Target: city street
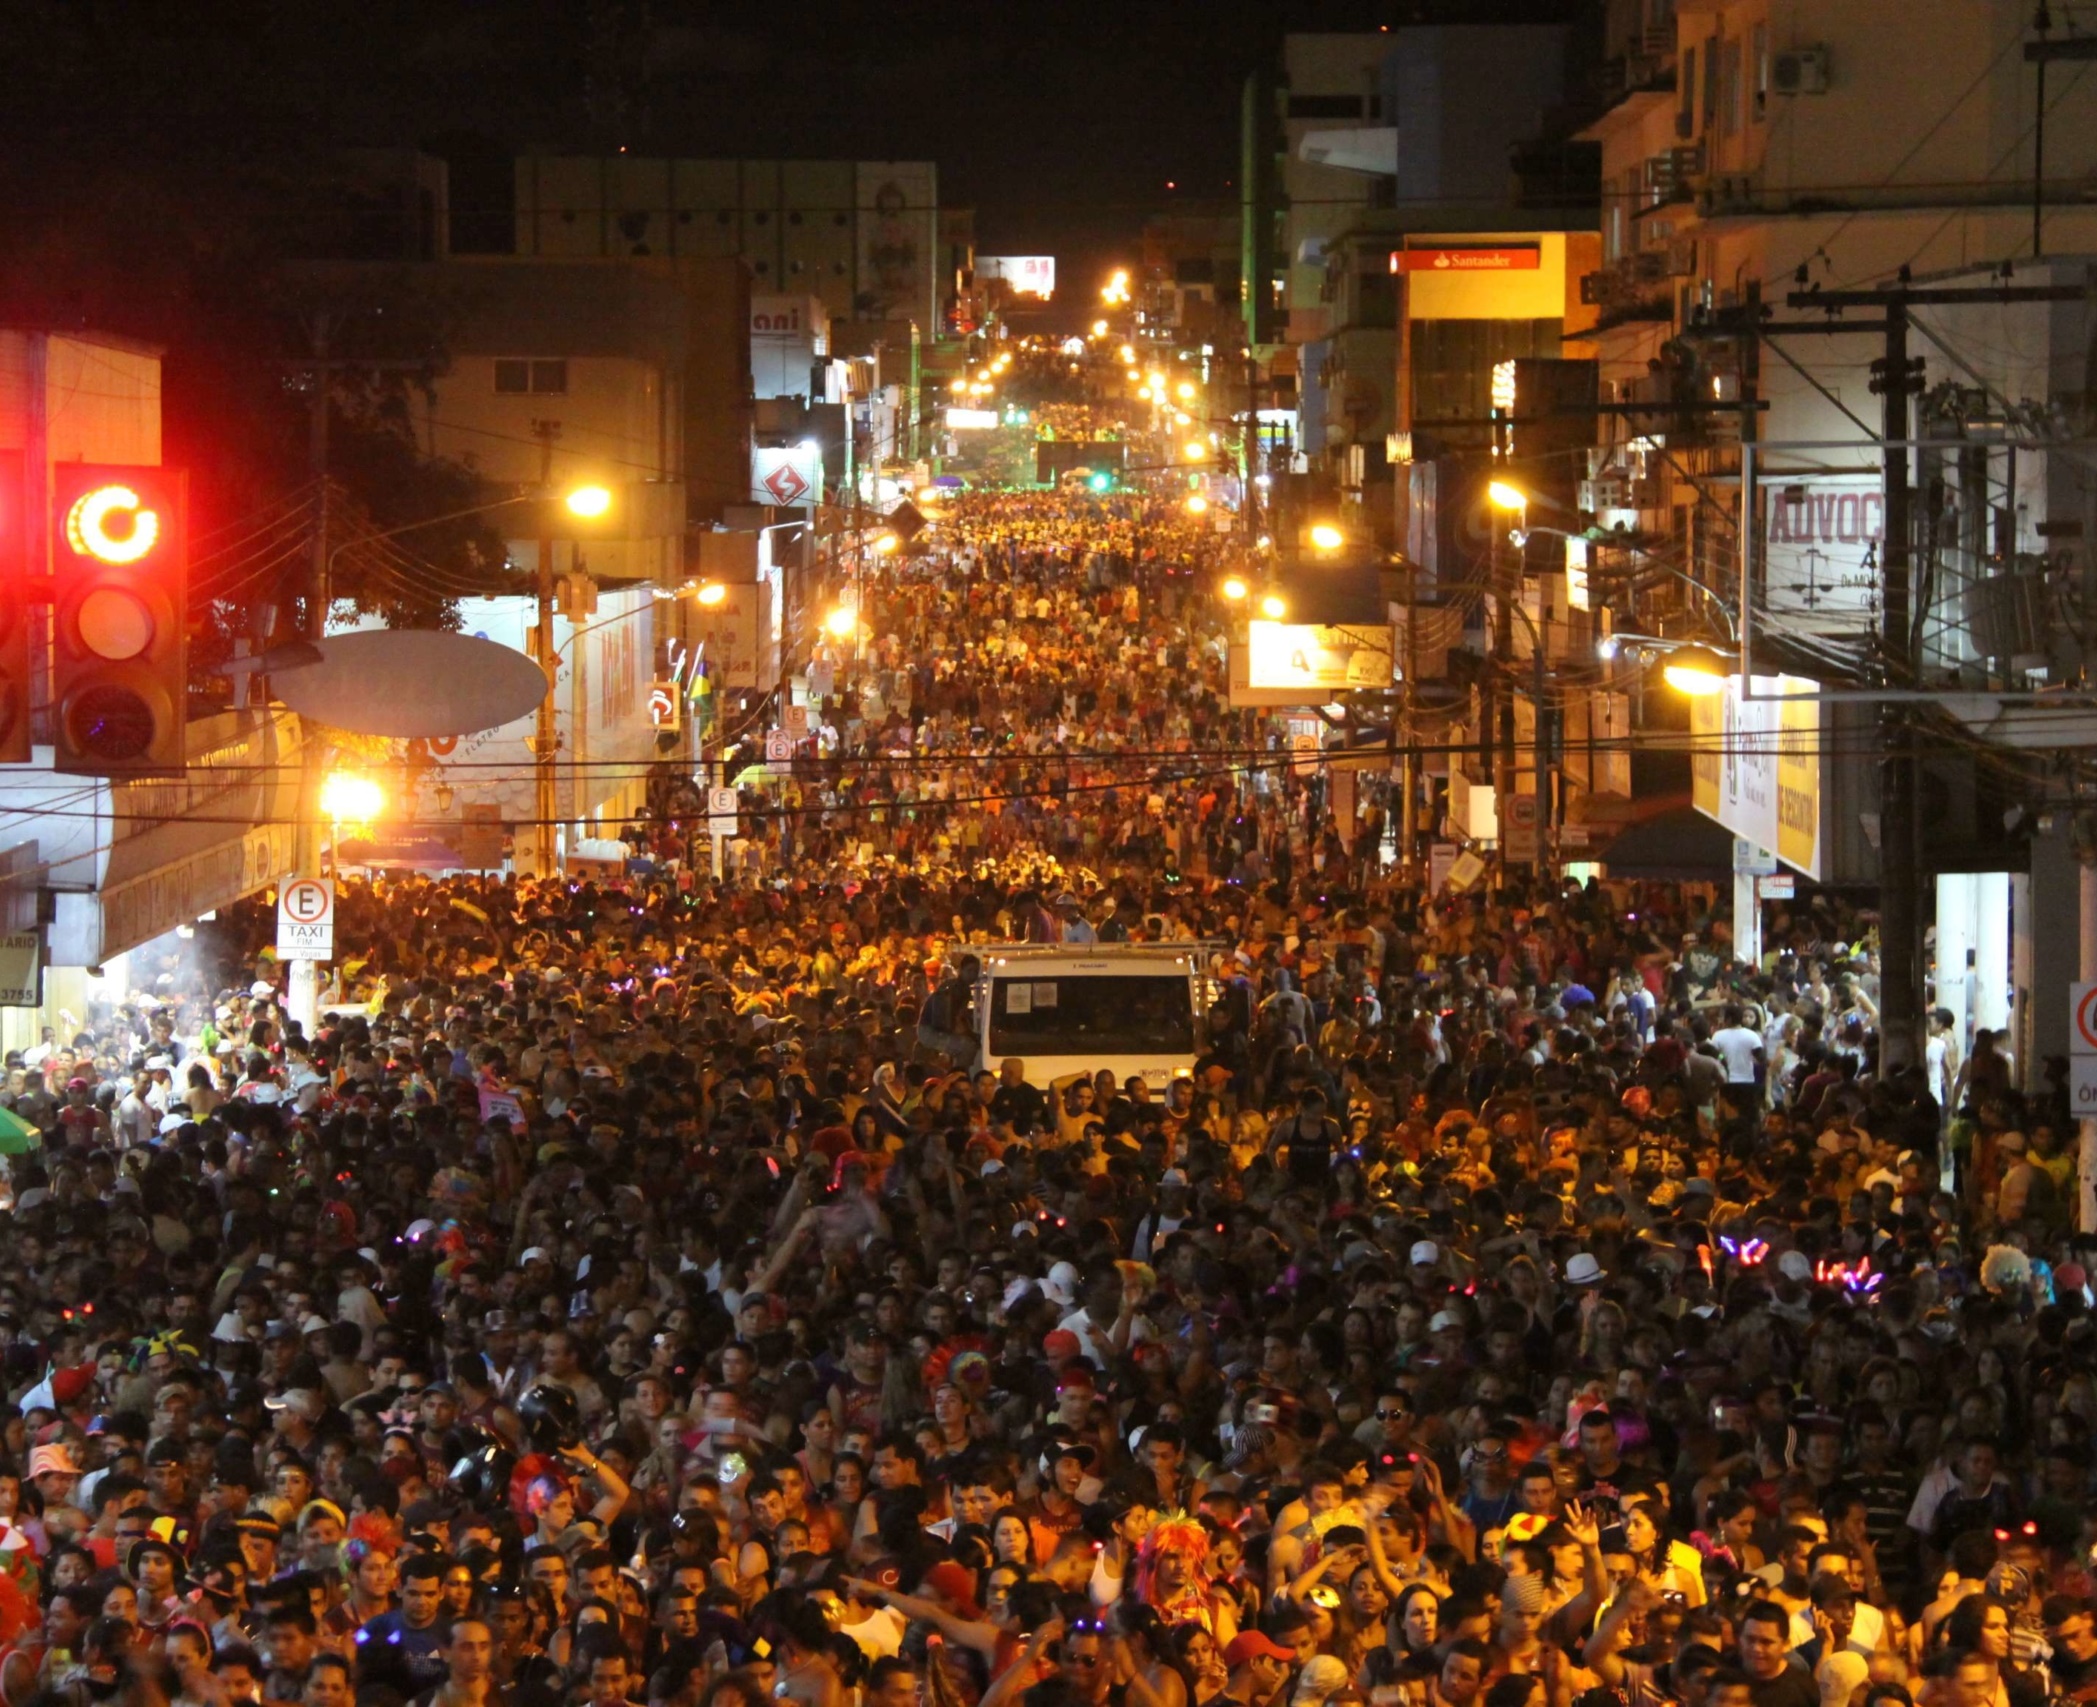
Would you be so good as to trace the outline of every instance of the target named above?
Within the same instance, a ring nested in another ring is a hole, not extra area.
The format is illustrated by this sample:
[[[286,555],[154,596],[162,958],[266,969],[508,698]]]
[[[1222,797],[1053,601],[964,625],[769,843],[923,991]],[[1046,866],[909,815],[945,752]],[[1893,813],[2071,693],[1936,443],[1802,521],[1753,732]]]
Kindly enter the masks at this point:
[[[731,21],[680,1],[539,8],[289,0],[260,12],[24,10],[0,166],[0,1586],[0,1707],[2061,1707],[2097,1698],[2097,422],[2093,414],[2097,0],[1465,0],[1221,9],[813,9]]]

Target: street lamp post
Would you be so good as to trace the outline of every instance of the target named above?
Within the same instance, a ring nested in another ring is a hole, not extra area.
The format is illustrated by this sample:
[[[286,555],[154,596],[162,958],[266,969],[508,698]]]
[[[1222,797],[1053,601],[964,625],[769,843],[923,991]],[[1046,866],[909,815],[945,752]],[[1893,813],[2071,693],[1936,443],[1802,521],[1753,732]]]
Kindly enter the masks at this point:
[[[1519,583],[1519,558],[1515,559],[1514,587],[1509,587],[1500,526],[1490,527],[1489,584],[1496,600],[1493,649],[1495,666],[1489,677],[1494,693],[1498,735],[1494,775],[1496,812],[1503,878],[1509,863],[1507,852],[1516,770],[1515,706],[1509,671],[1513,642],[1513,607]],[[1488,483],[1488,499],[1493,509],[1524,513],[1528,502],[1526,493],[1507,482],[1495,479]],[[1537,776],[1541,779],[1541,728],[1540,723]],[[1543,705],[1539,696],[1539,721]]]

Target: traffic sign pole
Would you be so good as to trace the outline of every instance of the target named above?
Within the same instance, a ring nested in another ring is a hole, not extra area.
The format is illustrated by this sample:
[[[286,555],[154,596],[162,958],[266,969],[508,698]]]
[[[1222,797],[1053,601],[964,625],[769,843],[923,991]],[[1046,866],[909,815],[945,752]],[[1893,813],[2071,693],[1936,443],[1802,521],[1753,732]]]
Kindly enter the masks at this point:
[[[2097,1229],[2097,1110],[2086,1097],[2085,1085],[2097,1072],[2097,1009],[2090,997],[2097,989],[2097,865],[2080,861],[2077,866],[2079,914],[2079,968],[2085,983],[2075,986],[2076,996],[2070,1030],[2071,1056],[2071,1093],[2079,1123],[2078,1148],[2079,1153],[2077,1227],[2085,1234]]]

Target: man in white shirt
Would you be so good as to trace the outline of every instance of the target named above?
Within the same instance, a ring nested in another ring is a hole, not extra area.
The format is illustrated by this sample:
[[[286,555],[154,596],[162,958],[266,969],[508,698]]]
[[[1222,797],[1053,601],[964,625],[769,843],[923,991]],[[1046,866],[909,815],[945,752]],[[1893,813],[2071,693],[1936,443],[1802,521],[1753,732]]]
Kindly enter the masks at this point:
[[[1709,1039],[1725,1066],[1727,1084],[1732,1087],[1757,1086],[1766,1057],[1762,1037],[1744,1024],[1743,1009],[1737,1004],[1728,1004],[1722,1009],[1723,1027]]]

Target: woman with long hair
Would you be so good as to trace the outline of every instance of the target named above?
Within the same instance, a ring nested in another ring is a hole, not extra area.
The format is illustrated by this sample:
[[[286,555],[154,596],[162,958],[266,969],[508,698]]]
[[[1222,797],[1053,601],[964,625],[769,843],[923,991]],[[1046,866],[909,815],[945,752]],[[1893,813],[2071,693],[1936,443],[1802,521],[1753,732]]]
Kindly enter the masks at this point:
[[[1701,1556],[1688,1543],[1668,1539],[1657,1502],[1644,1495],[1633,1495],[1623,1502],[1623,1537],[1638,1577],[1661,1594],[1681,1593],[1688,1608],[1702,1606],[1706,1598]]]

